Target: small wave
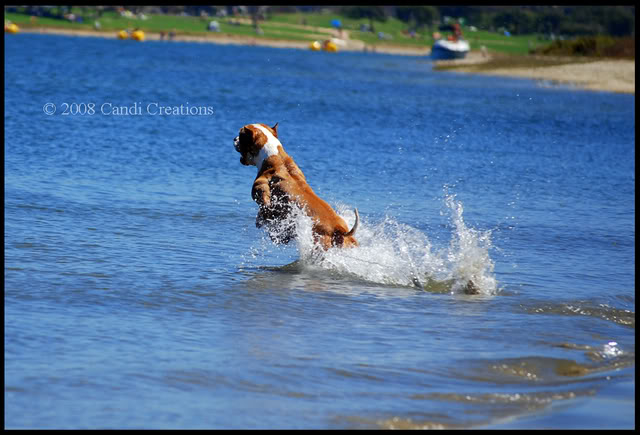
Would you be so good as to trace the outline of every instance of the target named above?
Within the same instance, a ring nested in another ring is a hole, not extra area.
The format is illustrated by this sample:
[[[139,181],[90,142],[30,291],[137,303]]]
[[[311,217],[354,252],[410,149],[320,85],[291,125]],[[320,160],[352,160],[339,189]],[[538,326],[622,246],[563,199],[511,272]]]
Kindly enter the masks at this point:
[[[352,428],[407,429],[416,430],[423,429],[481,429],[491,425],[498,425],[544,409],[557,403],[574,401],[576,398],[591,397],[596,394],[596,390],[591,389],[585,390],[571,390],[567,391],[547,390],[532,392],[467,393],[433,392],[408,396],[410,400],[422,401],[426,402],[425,409],[430,406],[429,402],[444,405],[450,411],[446,413],[434,414],[427,412],[395,415],[378,418],[374,416],[348,416],[339,418]],[[464,406],[462,412],[460,406]]]
[[[612,307],[607,304],[590,301],[583,301],[577,300],[575,301],[557,303],[551,302],[534,303],[523,307],[524,311],[530,314],[544,314],[542,315],[554,314],[570,316],[588,316],[612,322],[635,329],[635,312],[631,310]]]
[[[599,351],[589,351],[586,355],[591,362],[581,362],[571,359],[537,356],[531,356],[493,360],[478,360],[469,362],[475,368],[463,372],[455,368],[451,370],[453,376],[472,380],[478,382],[489,382],[499,385],[519,385],[523,384],[548,385],[565,385],[581,383],[592,385],[608,381],[614,377],[621,379],[628,375],[615,372],[635,365],[635,353],[621,350],[617,343],[609,342]]]
[[[494,264],[489,254],[491,247],[491,231],[480,231],[466,225],[463,218],[463,205],[452,195],[445,193],[445,203],[450,212],[452,235],[448,246],[438,249],[433,246],[429,238],[424,232],[387,215],[379,222],[371,222],[362,214],[356,237],[360,247],[348,249],[334,248],[324,251],[313,244],[312,219],[299,209],[294,209],[287,221],[277,227],[289,231],[295,227],[295,245],[300,256],[296,266],[308,271],[325,270],[383,285],[417,287],[424,290],[436,293],[495,295],[498,291],[497,283],[493,273]],[[350,228],[355,221],[355,214],[352,207],[341,204],[336,207],[337,213],[345,219]],[[271,239],[277,240],[280,236],[276,227],[268,230]],[[258,250],[253,249],[252,256],[256,258]]]

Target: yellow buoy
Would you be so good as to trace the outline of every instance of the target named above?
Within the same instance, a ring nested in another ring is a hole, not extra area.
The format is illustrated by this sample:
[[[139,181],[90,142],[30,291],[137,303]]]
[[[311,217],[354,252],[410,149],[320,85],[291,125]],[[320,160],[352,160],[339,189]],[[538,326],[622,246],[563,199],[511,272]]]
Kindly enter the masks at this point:
[[[124,30],[122,30],[117,33],[117,37],[120,39],[127,39],[128,37],[128,33]]]
[[[5,25],[5,32],[6,32],[14,34],[19,32],[19,28],[15,23],[11,23],[7,25]]]
[[[338,47],[337,46],[334,42],[330,41],[327,41],[324,46],[324,50],[328,52],[336,52],[338,51]]]
[[[310,49],[314,51],[318,51],[322,49],[320,42],[318,41],[314,41],[310,43]]]
[[[141,30],[135,30],[131,35],[132,39],[136,40],[137,41],[144,41],[145,37],[145,35],[143,31]]]

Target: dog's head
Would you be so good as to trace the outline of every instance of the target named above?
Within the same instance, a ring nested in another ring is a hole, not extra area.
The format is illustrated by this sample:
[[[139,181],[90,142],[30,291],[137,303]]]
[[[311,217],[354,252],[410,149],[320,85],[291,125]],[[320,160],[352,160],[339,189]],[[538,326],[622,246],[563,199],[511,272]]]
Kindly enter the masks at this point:
[[[264,124],[248,124],[241,128],[238,136],[234,138],[234,147],[241,155],[240,162],[244,165],[252,165],[257,166],[259,170],[263,161],[270,156],[278,154],[278,147],[282,145],[278,139],[277,128],[277,122],[272,128]]]

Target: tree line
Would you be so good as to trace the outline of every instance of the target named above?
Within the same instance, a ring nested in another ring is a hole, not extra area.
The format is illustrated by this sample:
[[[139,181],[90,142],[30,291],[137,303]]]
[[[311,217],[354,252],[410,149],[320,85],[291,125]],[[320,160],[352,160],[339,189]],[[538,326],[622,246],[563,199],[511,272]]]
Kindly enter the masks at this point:
[[[123,6],[134,12],[198,15],[202,14],[215,15],[222,10],[231,14],[237,13],[251,15],[275,13],[302,12],[332,12],[356,19],[368,19],[372,31],[375,22],[384,22],[390,17],[394,17],[406,23],[408,28],[418,30],[435,28],[444,22],[445,17],[464,20],[465,25],[472,25],[480,29],[492,31],[508,31],[512,34],[551,34],[567,36],[587,36],[604,35],[619,36],[635,36],[635,6],[433,6],[245,6],[138,6]],[[27,6],[28,13],[41,16],[54,15],[72,7]],[[117,7],[93,6],[98,15],[105,11]]]
[[[365,18],[371,21],[384,21],[390,17],[396,17],[414,29],[429,28],[441,24],[445,16],[456,20],[462,18],[466,25],[472,25],[478,28],[491,31],[507,30],[513,35],[538,33],[571,36],[603,35],[618,36],[631,36],[635,34],[635,6],[348,6],[337,8],[339,12],[351,18]]]

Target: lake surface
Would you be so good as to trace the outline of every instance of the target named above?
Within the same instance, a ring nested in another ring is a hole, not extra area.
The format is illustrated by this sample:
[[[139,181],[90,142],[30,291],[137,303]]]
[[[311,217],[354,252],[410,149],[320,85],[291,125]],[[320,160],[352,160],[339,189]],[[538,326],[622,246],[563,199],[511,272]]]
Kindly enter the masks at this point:
[[[578,90],[543,82],[432,71],[432,64],[423,58],[364,53],[327,53],[290,49],[19,34],[5,36],[5,283],[5,428],[635,428],[635,96]],[[279,139],[304,172],[312,188],[352,225],[356,206],[361,216],[358,248],[317,255],[311,245],[308,219],[298,218],[298,240],[278,247],[254,224],[257,208],[249,193],[257,170],[241,165],[232,140],[244,124],[280,122]],[[480,294],[466,295],[462,287],[472,278]]]

